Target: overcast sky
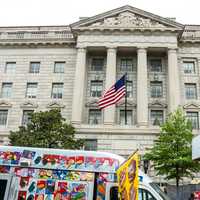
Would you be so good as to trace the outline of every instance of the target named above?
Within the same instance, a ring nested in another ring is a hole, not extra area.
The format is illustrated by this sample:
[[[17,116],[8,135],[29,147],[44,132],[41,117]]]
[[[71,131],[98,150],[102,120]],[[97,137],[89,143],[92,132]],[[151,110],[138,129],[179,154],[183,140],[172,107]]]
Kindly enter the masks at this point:
[[[41,25],[67,25],[74,22],[78,21],[79,17],[88,17],[96,15],[106,11],[120,7],[128,4],[134,7],[145,10],[164,17],[175,17],[178,22],[185,24],[200,24],[200,0],[0,0],[0,26],[17,26],[26,25],[30,26]]]

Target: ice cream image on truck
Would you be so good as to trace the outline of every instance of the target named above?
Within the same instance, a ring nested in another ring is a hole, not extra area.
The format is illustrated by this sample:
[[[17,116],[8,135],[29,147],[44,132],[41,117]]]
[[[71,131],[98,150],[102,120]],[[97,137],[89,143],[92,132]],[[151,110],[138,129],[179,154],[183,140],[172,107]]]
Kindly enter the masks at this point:
[[[95,200],[118,200],[116,171],[120,164],[124,162],[125,158],[111,153],[87,151],[75,150],[68,150],[22,147],[0,146],[0,200]],[[160,190],[158,186],[152,183],[151,179],[140,171],[139,172],[139,199],[144,200],[148,199],[155,200],[168,200],[168,197]]]

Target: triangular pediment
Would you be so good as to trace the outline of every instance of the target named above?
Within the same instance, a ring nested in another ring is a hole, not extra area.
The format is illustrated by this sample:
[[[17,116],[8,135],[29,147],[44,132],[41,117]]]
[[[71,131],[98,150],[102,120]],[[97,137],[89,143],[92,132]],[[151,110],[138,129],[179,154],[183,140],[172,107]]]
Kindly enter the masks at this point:
[[[72,30],[80,29],[98,29],[98,28],[102,29],[106,29],[113,28],[111,29],[120,28],[124,28],[137,29],[139,28],[144,29],[142,28],[149,29],[174,29],[179,30],[183,29],[183,25],[174,21],[159,16],[130,6],[124,6],[117,9],[112,10],[92,17],[81,20],[71,25]]]
[[[7,108],[12,107],[12,104],[6,101],[0,101],[0,107],[3,108]]]
[[[58,108],[62,108],[66,107],[62,104],[58,102],[54,101],[52,102],[50,102],[47,106],[47,108],[55,109]]]
[[[36,108],[39,106],[35,103],[30,101],[27,101],[23,103],[19,106],[24,109],[31,108]]]
[[[185,109],[199,109],[200,107],[200,105],[195,103],[188,103],[190,104],[186,104],[182,107]]]
[[[135,109],[136,105],[133,101],[127,100],[127,106],[130,107],[134,107]],[[123,99],[117,103],[117,107],[118,106],[120,107],[125,106],[125,100]]]
[[[91,99],[93,100],[89,100],[85,105],[87,107],[98,107],[98,99]]]
[[[157,100],[154,101],[150,103],[149,102],[149,107],[152,108],[166,108],[167,106],[168,105],[164,103]]]

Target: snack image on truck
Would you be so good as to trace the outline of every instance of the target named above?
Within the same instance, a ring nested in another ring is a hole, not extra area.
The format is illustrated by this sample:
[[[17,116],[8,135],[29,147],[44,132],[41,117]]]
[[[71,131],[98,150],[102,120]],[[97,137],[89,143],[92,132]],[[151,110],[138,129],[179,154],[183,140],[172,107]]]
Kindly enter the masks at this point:
[[[111,153],[75,150],[65,150],[38,148],[22,147],[4,146],[0,146],[0,200],[118,200],[118,185],[116,175],[116,171],[121,163],[123,163],[125,159],[122,157]],[[139,172],[139,200],[145,200],[149,199],[154,200],[169,200],[164,193],[160,190],[158,186],[152,183],[151,179],[140,171]],[[132,180],[136,174],[131,173],[134,171],[135,163],[133,162],[129,167],[129,179]],[[133,187],[130,194],[126,194],[124,190],[124,197],[128,195],[134,198],[136,192]],[[124,178],[122,172],[120,181],[123,182]]]

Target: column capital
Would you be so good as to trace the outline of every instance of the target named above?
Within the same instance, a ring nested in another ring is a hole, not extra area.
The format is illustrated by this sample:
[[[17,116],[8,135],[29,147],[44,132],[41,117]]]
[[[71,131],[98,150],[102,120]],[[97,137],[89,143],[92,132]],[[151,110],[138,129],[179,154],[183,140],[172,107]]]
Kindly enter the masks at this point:
[[[87,48],[85,47],[78,47],[77,50],[79,52],[86,53],[87,52]]]
[[[117,51],[117,47],[115,46],[107,46],[106,49],[107,47],[107,51],[113,52],[111,51],[116,52]]]
[[[137,47],[137,52],[146,52],[147,51],[147,47]]]
[[[174,48],[176,47],[172,48],[168,48],[168,53],[177,53],[178,48]]]

